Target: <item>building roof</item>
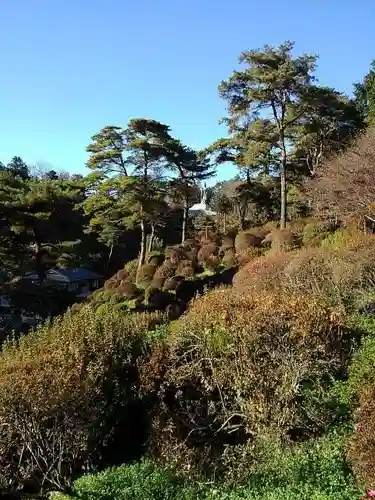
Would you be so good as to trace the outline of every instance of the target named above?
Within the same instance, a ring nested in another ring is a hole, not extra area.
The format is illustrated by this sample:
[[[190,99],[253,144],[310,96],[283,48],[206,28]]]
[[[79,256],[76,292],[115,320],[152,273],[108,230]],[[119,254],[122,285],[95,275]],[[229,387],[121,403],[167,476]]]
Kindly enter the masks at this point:
[[[96,273],[91,271],[84,268],[57,268],[48,270],[46,274],[47,279],[53,280],[55,278],[56,280],[70,282],[82,281],[91,280],[98,280],[103,278],[102,276]],[[25,278],[34,279],[36,272],[26,273]]]

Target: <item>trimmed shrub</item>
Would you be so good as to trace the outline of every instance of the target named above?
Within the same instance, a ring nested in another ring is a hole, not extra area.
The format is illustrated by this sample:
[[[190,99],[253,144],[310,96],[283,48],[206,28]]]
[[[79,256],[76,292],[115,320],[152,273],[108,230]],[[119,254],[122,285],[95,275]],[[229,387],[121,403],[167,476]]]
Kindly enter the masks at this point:
[[[111,305],[115,305],[124,302],[124,296],[121,294],[117,292],[113,293],[115,294],[112,294],[110,299],[109,302]]]
[[[166,247],[165,252],[165,258],[170,261],[172,265],[177,266],[178,262],[183,259],[184,255],[184,252],[182,248],[178,246],[172,246],[170,247]]]
[[[116,294],[120,294],[126,299],[132,299],[136,298],[139,294],[139,291],[132,281],[122,281],[120,285],[116,288]]]
[[[218,271],[217,270],[221,264],[221,259],[216,255],[211,254],[204,262],[204,266],[206,270],[214,271]]]
[[[163,290],[166,291],[175,291],[179,285],[184,279],[182,276],[175,276],[171,278],[168,278],[165,282]]]
[[[289,250],[296,247],[296,237],[294,233],[288,229],[278,229],[273,231],[266,236],[263,241],[265,243],[270,243],[273,250]]]
[[[254,227],[247,230],[247,232],[252,234],[258,238],[260,238],[262,241],[268,233],[268,232],[265,228],[261,226],[262,227]]]
[[[195,270],[191,263],[187,264],[182,267],[179,267],[177,271],[176,270],[177,275],[182,277],[185,278],[193,278],[195,275]]]
[[[237,263],[236,258],[234,251],[235,250],[226,250],[226,251],[222,259],[222,264],[228,269],[236,266]]]
[[[161,266],[157,268],[154,274],[154,279],[166,279],[174,276],[176,268],[174,266],[170,265],[169,261],[165,261]]]
[[[329,230],[326,223],[323,221],[316,220],[307,224],[306,225],[303,230],[302,239],[303,245],[308,246],[312,243],[316,244],[315,243],[318,237],[319,239],[323,237],[323,239],[329,234]]]
[[[169,293],[165,291],[161,291],[150,287],[149,292],[147,295],[147,305],[151,308],[158,310],[165,310],[168,305],[174,302],[174,296]]]
[[[197,242],[193,239],[186,239],[182,244],[181,242],[181,247],[185,250],[189,250],[193,249],[197,247]]]
[[[217,248],[216,244],[212,243],[208,243],[200,248],[200,249],[197,256],[198,260],[198,262],[203,263],[212,256],[216,254],[218,249]]]
[[[129,277],[133,280],[135,280],[138,268],[138,259],[134,259],[126,263],[124,267],[125,271],[128,273]]]
[[[233,234],[228,234],[223,236],[221,244],[221,247],[224,251],[229,250],[234,250],[235,244],[234,245],[235,239],[235,235]]]
[[[137,379],[136,361],[143,349],[144,333],[162,321],[163,316],[155,314],[117,314],[110,305],[98,315],[88,305],[78,313],[64,315],[28,334],[18,341],[10,340],[4,346],[0,356],[0,487],[7,490],[27,485],[37,491],[41,488],[51,487],[62,489],[71,485],[72,479],[81,474],[83,467],[91,469],[131,458],[137,455],[143,439],[142,416],[139,406],[134,398]]]
[[[126,269],[120,269],[116,274],[116,280],[119,281],[125,280],[129,275],[128,271],[124,270]]]
[[[249,232],[245,231],[247,232],[241,232],[236,236],[235,241],[235,247],[236,253],[239,253],[243,251],[248,249],[250,247],[257,247],[261,246],[262,240],[262,239]]]
[[[167,278],[161,277],[155,277],[154,275],[151,285],[151,287],[155,289],[162,290],[162,289]]]
[[[215,245],[217,245],[219,241],[219,237],[215,231],[209,229],[206,231],[207,230],[200,231],[197,235],[197,240],[201,246],[203,246],[210,243],[215,243]]]
[[[247,249],[243,250],[240,252],[236,254],[236,260],[240,268],[251,262],[256,258],[262,255],[262,248],[250,247]]]
[[[192,249],[185,251],[185,254],[184,259],[189,260],[193,266],[195,266],[197,262],[198,250],[198,248],[192,248]]]
[[[159,251],[155,251],[150,253],[147,259],[147,263],[151,265],[155,268],[159,266],[163,263],[164,259],[164,254],[161,252]]]
[[[106,280],[104,284],[104,290],[108,291],[116,288],[118,284],[117,280],[113,278],[109,279],[111,280]]]
[[[151,285],[145,290],[145,295],[144,300],[146,305],[149,305],[151,297],[160,291],[159,289]]]
[[[279,228],[279,222],[277,221],[267,221],[262,227],[266,232],[267,234]]]
[[[156,270],[155,266],[151,264],[143,264],[138,270],[136,276],[136,283],[138,288],[145,289],[151,284],[154,275]]]
[[[325,399],[328,382],[340,374],[346,365],[351,346],[345,327],[347,321],[342,309],[332,309],[319,297],[311,295],[260,293],[252,296],[227,289],[219,289],[193,302],[188,314],[176,323],[167,341],[169,350],[165,379],[159,391],[161,403],[159,414],[154,423],[153,448],[155,455],[186,470],[193,465],[200,468],[221,468],[225,446],[240,444],[266,433],[285,438],[296,438],[302,433],[306,436],[319,432],[335,418],[335,411]]]

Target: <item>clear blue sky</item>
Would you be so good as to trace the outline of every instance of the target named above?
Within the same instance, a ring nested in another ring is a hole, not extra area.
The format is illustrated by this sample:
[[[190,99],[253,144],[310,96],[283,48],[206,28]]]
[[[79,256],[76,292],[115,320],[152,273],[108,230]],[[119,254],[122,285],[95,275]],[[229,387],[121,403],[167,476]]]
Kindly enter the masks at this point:
[[[225,113],[225,104],[217,96],[217,86],[236,66],[240,51],[290,39],[296,41],[296,52],[314,52],[320,55],[317,76],[322,84],[333,86],[344,92],[350,92],[354,81],[361,79],[375,55],[375,0],[369,0],[253,0],[2,0],[0,8],[1,71],[0,76],[0,161],[7,162],[13,155],[19,155],[28,163],[47,162],[56,170],[84,173],[87,155],[85,149],[92,135],[106,125],[125,125],[130,117],[149,117],[170,125],[174,134],[190,146],[200,149],[225,133],[225,129],[217,123]],[[218,174],[221,179],[234,173],[226,168]]]

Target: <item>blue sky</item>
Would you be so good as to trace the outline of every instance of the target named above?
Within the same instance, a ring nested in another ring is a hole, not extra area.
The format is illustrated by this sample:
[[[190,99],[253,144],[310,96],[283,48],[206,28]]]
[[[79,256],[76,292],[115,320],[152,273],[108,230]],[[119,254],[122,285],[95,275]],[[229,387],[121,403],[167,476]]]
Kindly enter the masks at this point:
[[[351,92],[353,82],[362,78],[375,55],[375,0],[271,0],[265,1],[231,0],[2,0],[0,14],[1,71],[0,76],[0,160],[7,163],[13,155],[20,155],[27,163],[46,162],[56,170],[85,173],[86,147],[92,135],[106,125],[125,125],[131,117],[149,117],[170,125],[174,134],[191,147],[202,148],[225,134],[225,128],[217,123],[225,113],[225,103],[218,97],[217,87],[221,80],[228,77],[237,64],[237,57],[241,51],[260,47],[265,44],[278,44],[287,39],[296,41],[296,53],[311,52],[320,54],[317,75],[321,84],[329,85],[345,92]],[[228,178],[235,172],[226,166],[218,173],[219,178]]]

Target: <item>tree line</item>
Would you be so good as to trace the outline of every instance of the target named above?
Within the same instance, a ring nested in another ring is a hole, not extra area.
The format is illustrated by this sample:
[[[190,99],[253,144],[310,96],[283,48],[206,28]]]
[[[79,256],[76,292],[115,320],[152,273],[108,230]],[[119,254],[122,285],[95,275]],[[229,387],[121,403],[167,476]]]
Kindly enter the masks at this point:
[[[345,148],[356,135],[375,121],[375,62],[361,82],[354,85],[354,94],[351,99],[335,89],[319,85],[315,76],[317,56],[312,54],[294,56],[294,43],[288,41],[276,47],[269,46],[243,52],[239,58],[240,67],[219,85],[219,94],[227,104],[227,116],[223,119],[229,134],[200,151],[196,151],[173,136],[169,126],[152,119],[132,118],[125,127],[107,125],[93,136],[87,147],[89,174],[85,176],[61,174],[55,172],[35,173],[17,155],[6,165],[0,164],[0,215],[1,219],[0,244],[4,271],[12,276],[33,265],[42,281],[49,265],[84,265],[104,271],[119,262],[139,255],[139,267],[145,262],[146,253],[160,243],[184,241],[190,229],[189,207],[199,199],[199,184],[212,177],[220,167],[224,175],[227,163],[237,166],[238,176],[228,182],[217,183],[209,192],[210,205],[219,214],[214,221],[202,216],[195,221],[196,229],[216,224],[218,231],[226,233],[230,228],[245,229],[248,222],[278,220],[281,228],[285,227],[288,219],[309,210],[309,201],[302,195],[304,182],[314,177],[323,161]]]

